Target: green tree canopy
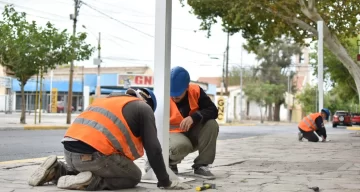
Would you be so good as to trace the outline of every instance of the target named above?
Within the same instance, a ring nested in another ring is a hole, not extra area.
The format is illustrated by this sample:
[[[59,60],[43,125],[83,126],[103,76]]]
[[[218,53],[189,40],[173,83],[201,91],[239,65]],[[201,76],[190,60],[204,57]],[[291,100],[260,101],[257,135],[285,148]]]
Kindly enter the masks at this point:
[[[324,21],[324,44],[342,63],[354,79],[358,92],[360,89],[360,66],[354,59],[356,55],[350,55],[343,45],[344,39],[358,36],[360,29],[357,18],[360,8],[360,3],[356,0],[339,1],[333,0],[258,0],[254,1],[242,0],[208,0],[204,1],[194,0],[187,0],[187,2],[192,8],[192,13],[202,20],[201,29],[210,31],[213,24],[218,22],[218,18],[222,19],[222,24],[226,31],[233,33],[240,32],[244,38],[248,40],[248,49],[256,53],[257,51],[256,47],[263,41],[269,44],[284,36],[289,37],[302,45],[306,44],[305,40],[308,39],[316,40],[318,35],[317,26],[317,21]]]
[[[356,100],[358,102],[357,97],[358,99],[358,92],[355,83],[354,79],[346,68],[328,48],[324,48],[324,75],[329,76],[330,81],[332,82],[332,86],[336,88],[336,91],[340,99],[348,101]],[[351,55],[355,55],[358,53],[357,38],[350,38],[345,41],[344,45]],[[318,74],[317,73],[317,53],[313,53],[310,55],[311,59],[311,64],[314,68],[314,75]]]
[[[45,27],[38,27],[35,21],[29,22],[26,19],[26,13],[20,13],[16,11],[12,5],[7,5],[2,13],[3,19],[0,23],[0,64],[6,68],[9,74],[16,78],[20,83],[22,95],[22,112],[20,120],[21,123],[25,123],[25,103],[24,86],[31,77],[39,73],[40,70],[46,73],[48,69],[54,69],[58,65],[66,64],[73,60],[82,60],[89,59],[94,49],[91,45],[85,43],[86,35],[85,33],[81,33],[74,37],[69,35],[66,30],[60,31],[54,27],[54,25],[48,22]]]
[[[263,94],[259,96],[263,96],[270,110],[269,113],[269,119],[273,119],[276,121],[280,121],[280,106],[285,103],[285,94],[289,85],[292,81],[289,82],[289,77],[291,80],[295,73],[289,70],[293,62],[293,56],[301,53],[300,46],[293,42],[288,39],[278,39],[269,45],[265,43],[256,46],[257,54],[256,58],[260,63],[259,67],[253,69],[253,77],[257,78],[259,83],[264,83],[268,85],[267,87],[273,90],[264,91],[268,93],[267,100]],[[290,85],[292,88],[292,94],[296,91],[295,86]],[[272,113],[272,107],[274,103],[275,105],[274,115]]]

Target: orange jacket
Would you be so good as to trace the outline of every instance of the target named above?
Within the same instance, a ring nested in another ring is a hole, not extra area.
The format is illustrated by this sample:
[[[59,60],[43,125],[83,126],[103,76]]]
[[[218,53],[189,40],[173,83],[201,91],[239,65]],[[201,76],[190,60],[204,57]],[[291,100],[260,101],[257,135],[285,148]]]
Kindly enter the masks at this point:
[[[117,96],[119,97],[101,98],[97,99],[83,112],[78,116],[66,132],[65,136],[79,140],[91,146],[104,155],[110,155],[120,153],[132,160],[142,157],[144,153],[143,146],[141,138],[135,137],[124,118],[122,111],[123,107],[128,103],[132,101],[139,100],[138,98],[129,96]]]
[[[315,120],[317,117],[321,116],[321,113],[313,113],[311,114],[310,114],[302,119],[299,124],[298,127],[304,131],[308,132],[311,131],[316,131],[318,129],[316,125]]]
[[[170,132],[184,132],[179,127],[182,120],[184,119],[181,114],[177,107],[176,103],[171,99],[170,100]],[[188,97],[190,108],[189,116],[195,112],[199,109],[198,101],[200,96],[200,86],[196,84],[190,83],[188,89]]]

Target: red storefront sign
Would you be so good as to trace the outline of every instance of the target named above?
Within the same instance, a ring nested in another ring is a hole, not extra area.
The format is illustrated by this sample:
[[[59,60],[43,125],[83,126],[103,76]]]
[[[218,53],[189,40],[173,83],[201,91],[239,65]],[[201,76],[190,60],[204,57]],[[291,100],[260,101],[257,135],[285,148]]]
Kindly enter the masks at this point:
[[[153,85],[153,76],[145,75],[136,75],[130,74],[132,75],[118,75],[118,86],[126,86],[126,85],[130,87],[152,87]]]

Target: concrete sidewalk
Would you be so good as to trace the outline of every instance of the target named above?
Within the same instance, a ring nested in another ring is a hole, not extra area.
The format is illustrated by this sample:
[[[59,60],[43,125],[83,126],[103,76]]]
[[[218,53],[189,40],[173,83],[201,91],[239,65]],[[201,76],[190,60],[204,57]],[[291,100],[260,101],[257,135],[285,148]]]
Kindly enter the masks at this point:
[[[326,143],[297,142],[297,135],[284,134],[280,135],[252,137],[242,139],[224,140],[218,141],[218,148],[216,161],[212,166],[212,170],[218,179],[209,182],[217,185],[217,191],[260,192],[309,192],[313,191],[307,187],[319,186],[321,192],[356,192],[360,191],[360,137],[356,137],[354,133],[338,133],[328,136],[333,141]],[[34,159],[32,160],[24,160],[9,162],[0,162],[0,192],[30,192],[34,191],[43,192],[65,191],[52,186],[31,187],[27,185],[27,180],[31,173],[40,163],[42,159]],[[181,172],[191,171],[192,159],[198,154],[194,153],[188,156],[182,163],[179,168]],[[156,184],[147,184],[141,183],[137,188],[123,191],[163,191],[156,188]],[[193,182],[188,183],[194,188],[186,191],[195,191],[195,187],[202,184],[203,180],[198,178]],[[144,158],[135,161],[142,169],[144,166]],[[185,177],[193,177],[190,173]],[[209,189],[208,192],[216,191]]]
[[[60,119],[55,119],[51,120],[47,119],[41,123],[34,124],[34,121],[27,121],[27,124],[19,124],[17,118],[16,121],[7,119],[8,120],[3,120],[1,125],[0,126],[0,131],[15,130],[49,130],[64,129],[68,129],[70,125],[64,123],[65,120]],[[297,123],[275,122],[271,122],[257,123],[253,121],[243,121],[245,122],[237,123],[232,123],[218,124],[221,126],[234,126],[238,127],[261,126],[283,126],[290,125],[295,126],[298,124]],[[74,121],[76,117],[72,117],[72,121]]]

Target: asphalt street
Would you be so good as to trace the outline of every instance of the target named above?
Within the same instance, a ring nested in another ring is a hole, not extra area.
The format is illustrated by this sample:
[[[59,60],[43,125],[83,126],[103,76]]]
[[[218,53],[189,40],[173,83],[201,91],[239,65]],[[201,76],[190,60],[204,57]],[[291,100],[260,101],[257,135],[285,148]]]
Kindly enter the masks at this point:
[[[66,130],[9,130],[0,131],[0,161],[6,161],[23,159],[44,157],[50,155],[50,154],[63,155],[63,151],[62,145],[60,142]],[[294,133],[294,142],[296,142],[297,132],[296,123],[292,126],[288,125],[274,126],[227,126],[221,127],[218,139],[220,140],[229,139],[241,138],[262,135],[289,133]],[[340,127],[335,129],[328,125],[327,128],[330,140],[331,138],[331,134],[335,134],[343,132],[352,132]]]

